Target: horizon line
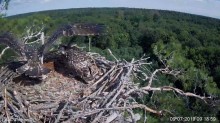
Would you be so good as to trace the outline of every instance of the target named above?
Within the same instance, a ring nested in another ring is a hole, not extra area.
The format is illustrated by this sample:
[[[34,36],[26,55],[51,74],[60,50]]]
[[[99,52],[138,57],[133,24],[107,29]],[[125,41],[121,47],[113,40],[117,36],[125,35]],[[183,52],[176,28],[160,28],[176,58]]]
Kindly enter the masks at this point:
[[[7,16],[7,13],[5,17],[8,18],[6,17],[11,17],[16,16],[28,14],[40,13],[50,11],[63,10],[78,9],[136,9],[149,10],[162,11],[166,11],[179,13],[192,15],[197,16],[209,18],[220,20],[220,17],[217,17],[207,16],[199,14],[184,12],[172,10],[166,9],[151,9],[145,8],[129,7],[85,7],[81,8],[70,8],[54,9],[42,10],[30,12],[28,12],[17,14]]]

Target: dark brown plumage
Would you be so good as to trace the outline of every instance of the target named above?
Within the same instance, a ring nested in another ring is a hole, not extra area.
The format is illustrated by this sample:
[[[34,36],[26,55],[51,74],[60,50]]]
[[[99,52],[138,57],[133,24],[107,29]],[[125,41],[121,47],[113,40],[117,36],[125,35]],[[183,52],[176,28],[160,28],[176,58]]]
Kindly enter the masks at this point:
[[[64,67],[65,65],[66,70],[70,72],[72,75],[77,76],[83,79],[88,82],[89,81],[93,79],[94,79],[94,75],[98,72],[93,68],[95,68],[93,62],[89,56],[88,57],[87,53],[81,50],[75,46],[71,47],[70,44],[72,43],[68,43],[68,46],[60,46],[60,48],[59,50],[63,53],[59,59],[60,59]],[[95,24],[75,23],[77,24],[67,25],[62,27],[55,31],[52,35],[39,51],[42,56],[45,54],[48,54],[48,52],[51,47],[56,40],[57,39],[62,36],[77,36],[75,35],[84,36],[91,36],[104,34],[106,32],[106,28],[104,25],[100,24]]]
[[[85,81],[89,81],[93,79],[92,66],[93,65],[92,62],[93,62],[91,58],[87,55],[87,53],[81,50],[75,46],[61,46],[60,49],[63,54],[60,60],[62,60],[62,62],[65,66],[67,69],[67,71],[71,71],[70,73],[75,76],[77,76],[85,80]]]
[[[44,67],[40,61],[39,54],[37,48],[33,46],[27,45],[13,37],[12,34],[8,33],[6,33],[0,36],[0,44],[6,45],[8,46],[18,54],[21,56],[20,61],[16,61],[21,63],[21,66],[19,67],[12,67],[14,71],[20,74],[24,74],[30,77],[36,78],[40,78],[44,75],[48,73],[49,73],[50,70],[48,68]]]
[[[3,44],[8,46],[18,54],[20,55],[24,64],[14,70],[20,74],[24,74],[30,77],[36,78],[40,78],[51,70],[47,68],[41,63],[41,60],[44,56],[45,55],[49,53],[48,51],[56,40],[58,38],[62,36],[73,36],[77,35],[84,36],[90,36],[103,34],[105,29],[105,26],[101,24],[88,24],[76,23],[78,24],[67,25],[62,27],[55,31],[45,44],[38,48],[37,47],[25,44],[22,42],[13,37],[10,33],[6,33],[0,36],[0,44]],[[85,53],[75,47],[66,47],[65,52],[66,50],[66,55],[61,57],[64,57],[65,61],[65,66],[70,69],[75,71],[75,73],[79,76],[84,78],[86,77],[90,78],[91,77],[90,62],[88,62],[88,58]]]
[[[40,54],[42,55],[48,53],[49,50],[54,43],[59,37],[66,36],[77,36],[75,35],[84,36],[89,36],[100,35],[105,33],[105,29],[106,27],[102,24],[95,24],[77,23],[75,24],[71,24],[63,26],[55,31],[45,44],[39,49]]]
[[[25,47],[24,43],[23,43],[15,38],[11,33],[5,33],[1,35],[0,36],[0,44],[2,44],[8,46],[13,50],[19,55],[23,57],[25,57]]]

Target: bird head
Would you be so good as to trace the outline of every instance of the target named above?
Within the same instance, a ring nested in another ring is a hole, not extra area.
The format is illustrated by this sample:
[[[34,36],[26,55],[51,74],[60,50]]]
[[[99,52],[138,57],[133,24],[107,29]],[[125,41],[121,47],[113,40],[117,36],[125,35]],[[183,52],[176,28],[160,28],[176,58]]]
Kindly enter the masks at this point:
[[[68,46],[64,45],[60,45],[58,48],[58,52],[62,54],[62,55],[66,54],[66,50],[68,49]]]

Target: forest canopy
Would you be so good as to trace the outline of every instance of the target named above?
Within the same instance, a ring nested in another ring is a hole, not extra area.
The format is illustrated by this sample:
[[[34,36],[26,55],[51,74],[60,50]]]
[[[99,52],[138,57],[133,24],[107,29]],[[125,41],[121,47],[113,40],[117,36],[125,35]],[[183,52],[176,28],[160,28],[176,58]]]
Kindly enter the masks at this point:
[[[159,82],[164,82],[157,85],[172,85],[182,90],[192,92],[201,96],[211,96],[215,97],[215,100],[219,100],[220,92],[220,26],[220,20],[212,18],[177,12],[156,10],[136,9],[119,8],[115,9],[107,8],[102,8],[98,9],[94,8],[88,8],[86,9],[77,9],[57,10],[32,13],[0,18],[0,34],[7,32],[11,32],[19,37],[22,37],[26,27],[33,25],[41,27],[40,26],[44,25],[44,31],[46,36],[48,36],[59,27],[65,24],[76,23],[100,23],[107,26],[108,33],[100,37],[92,37],[92,51],[105,55],[108,59],[113,60],[111,56],[109,58],[107,49],[111,49],[111,50],[117,58],[124,59],[129,61],[133,58],[139,58],[145,54],[150,57],[154,64],[151,67],[158,68],[164,63],[173,69],[181,70],[182,74],[177,77],[173,77],[162,75],[157,78]],[[219,116],[219,105],[208,105],[194,98],[181,98],[173,96],[173,100],[166,101],[170,98],[170,94],[158,93],[151,98],[145,97],[144,102],[158,109],[166,109],[170,111],[175,112],[177,116],[211,116],[215,117]],[[84,37],[74,37],[72,38],[62,38],[62,42],[68,41],[72,41],[81,46],[88,47],[88,38]],[[10,60],[7,56],[13,54],[11,51],[7,51],[7,55],[3,56],[3,60]],[[153,115],[148,116],[153,121],[159,120]],[[0,46],[1,51],[4,46]],[[143,85],[147,83],[139,82]]]

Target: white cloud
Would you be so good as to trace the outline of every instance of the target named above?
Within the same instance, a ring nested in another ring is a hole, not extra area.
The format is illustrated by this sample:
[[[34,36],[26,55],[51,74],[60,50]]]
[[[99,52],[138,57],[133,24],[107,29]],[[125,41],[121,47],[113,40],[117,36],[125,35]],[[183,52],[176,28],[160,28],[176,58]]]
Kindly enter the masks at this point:
[[[205,0],[196,0],[194,1],[203,2],[207,0]]]
[[[8,5],[11,6],[16,6],[22,4],[26,4],[34,2],[34,0],[11,0],[10,4]]]
[[[42,0],[41,3],[47,3],[53,1],[51,0]]]
[[[215,1],[219,2],[220,0],[194,0],[197,1],[203,2],[206,1],[211,2],[215,2]]]
[[[14,4],[18,4],[31,3],[47,3],[52,1],[54,0],[38,0],[40,1],[36,0],[12,0],[11,3]]]
[[[27,3],[33,1],[31,0],[15,0],[10,2],[12,2],[12,3],[16,4],[19,3],[17,4],[23,3]]]

